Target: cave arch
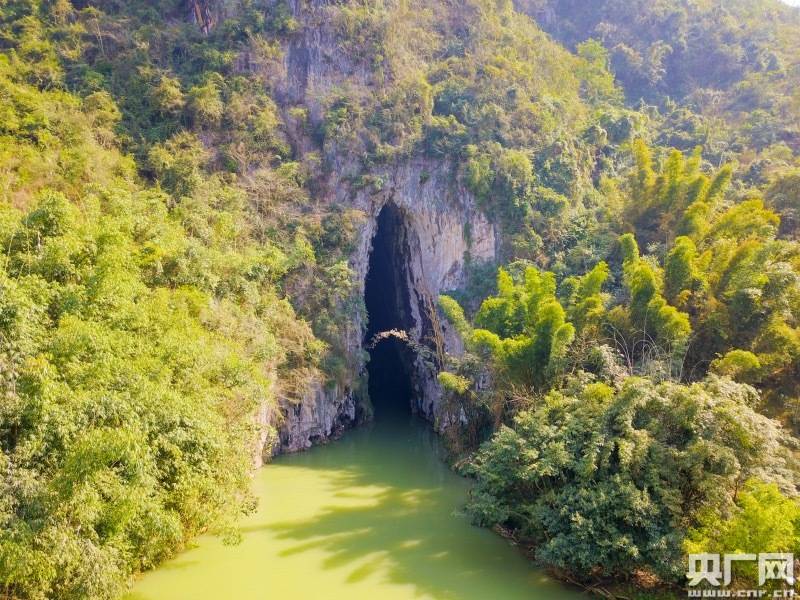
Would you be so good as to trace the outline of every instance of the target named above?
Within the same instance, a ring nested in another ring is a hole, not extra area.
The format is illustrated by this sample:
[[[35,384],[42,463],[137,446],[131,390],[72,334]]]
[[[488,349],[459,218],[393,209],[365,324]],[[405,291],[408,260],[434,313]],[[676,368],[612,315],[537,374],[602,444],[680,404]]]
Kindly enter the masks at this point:
[[[364,292],[364,299],[367,311],[367,323],[364,345],[370,355],[367,364],[368,392],[376,417],[409,413],[414,405],[415,392],[414,377],[416,356],[407,340],[402,340],[401,335],[392,335],[385,332],[411,332],[415,326],[411,303],[409,232],[404,214],[400,208],[390,202],[383,206],[377,216],[369,257]]]

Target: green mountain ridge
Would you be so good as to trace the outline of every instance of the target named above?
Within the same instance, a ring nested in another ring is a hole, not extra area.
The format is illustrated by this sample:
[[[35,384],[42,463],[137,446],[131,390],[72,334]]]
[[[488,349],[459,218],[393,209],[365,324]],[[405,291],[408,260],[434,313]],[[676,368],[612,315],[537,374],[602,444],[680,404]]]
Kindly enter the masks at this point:
[[[476,483],[468,509],[475,522],[511,533],[542,565],[571,581],[638,594],[672,593],[683,584],[688,551],[800,552],[797,451],[800,412],[800,12],[772,0],[593,0],[405,0],[322,2],[255,0],[9,0],[0,5],[0,243],[0,592],[10,598],[119,598],[136,573],[155,567],[207,530],[235,539],[237,517],[253,509],[248,487],[250,469],[284,445],[288,423],[313,402],[347,394],[351,416],[329,411],[321,439],[368,417],[363,272],[378,211],[394,195],[427,189],[414,210],[461,200],[493,236],[478,253],[473,220],[459,228],[454,288],[420,312],[416,356],[434,376],[427,382],[453,426],[440,428],[456,462]],[[751,586],[754,573],[736,571],[735,585]]]

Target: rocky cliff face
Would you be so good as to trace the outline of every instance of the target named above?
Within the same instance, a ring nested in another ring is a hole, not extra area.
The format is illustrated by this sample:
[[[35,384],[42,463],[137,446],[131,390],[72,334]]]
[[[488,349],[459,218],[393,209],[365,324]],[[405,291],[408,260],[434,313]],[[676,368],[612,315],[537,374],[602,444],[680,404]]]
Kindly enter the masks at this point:
[[[364,190],[351,197],[348,185],[333,186],[329,200],[362,210],[369,216],[360,232],[358,248],[350,260],[362,295],[379,212],[386,203],[393,203],[402,220],[403,242],[399,248],[406,266],[404,273],[406,284],[403,289],[412,317],[408,333],[414,344],[428,349],[433,361],[416,355],[411,382],[415,391],[412,409],[427,418],[438,429],[444,428],[453,417],[445,413],[441,390],[436,379],[438,360],[445,352],[459,354],[462,350],[459,338],[440,317],[437,308],[438,294],[463,284],[465,275],[465,260],[485,261],[494,259],[496,240],[494,228],[476,207],[470,194],[453,184],[448,165],[419,160],[407,162],[381,172],[386,182],[382,191]],[[267,455],[302,450],[335,436],[357,422],[359,398],[353,389],[327,388],[317,383],[300,402],[280,401],[280,414],[262,414],[262,422],[277,429],[275,436],[262,436],[262,452]],[[358,377],[365,377],[363,345],[366,324],[360,315],[354,315],[348,330],[354,333],[347,341],[349,353],[360,358]]]
[[[436,379],[437,369],[444,352],[461,353],[459,339],[440,318],[437,308],[438,294],[464,284],[466,261],[494,260],[496,252],[496,232],[478,208],[471,194],[456,182],[453,165],[432,159],[413,157],[369,171],[372,179],[382,184],[354,189],[347,174],[357,171],[358,156],[335,156],[337,164],[320,192],[322,201],[362,211],[366,217],[360,233],[357,249],[349,260],[362,296],[379,213],[388,203],[394,206],[400,234],[396,251],[402,254],[404,287],[401,291],[412,314],[407,330],[414,346],[427,348],[427,359],[417,354],[412,369],[413,409],[432,422],[437,429],[443,429],[451,419],[444,411],[441,390]],[[282,77],[278,84],[279,96],[286,107],[302,105],[307,109],[312,122],[322,118],[323,110],[320,101],[330,90],[347,84],[369,89],[373,73],[343,52],[325,20],[326,2],[295,0],[289,4],[302,27],[286,47]],[[262,454],[297,451],[326,440],[357,422],[361,399],[353,389],[327,389],[320,384],[315,386],[300,403],[280,402],[280,414],[264,414],[261,418],[264,431],[272,427],[278,429],[275,436],[262,435]],[[366,376],[363,347],[366,324],[362,315],[353,315],[346,346],[358,369],[353,381]],[[311,147],[310,142],[299,137],[294,142],[299,151]]]
[[[407,295],[406,302],[410,308],[411,318],[407,331],[414,345],[426,348],[430,354],[430,360],[418,354],[413,368],[412,383],[415,391],[412,408],[440,427],[447,423],[440,401],[441,395],[436,376],[444,352],[459,353],[458,339],[439,316],[437,301],[440,292],[458,287],[464,282],[466,260],[484,261],[493,259],[495,254],[495,231],[475,205],[471,195],[454,183],[450,167],[445,164],[422,160],[404,162],[380,174],[386,182],[381,191],[362,191],[352,199],[352,205],[363,210],[369,217],[361,233],[359,248],[351,263],[363,291],[372,243],[376,232],[376,219],[381,209],[389,202],[396,208],[403,242],[397,249],[405,266],[402,275],[406,283],[399,292]],[[357,330],[363,331],[367,324],[356,321]]]

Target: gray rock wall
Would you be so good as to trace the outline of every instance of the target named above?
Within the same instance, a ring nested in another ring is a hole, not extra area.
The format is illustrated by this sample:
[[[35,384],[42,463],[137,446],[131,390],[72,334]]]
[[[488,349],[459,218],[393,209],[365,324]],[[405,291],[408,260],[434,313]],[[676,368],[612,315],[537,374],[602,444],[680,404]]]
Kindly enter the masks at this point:
[[[416,344],[424,344],[436,356],[446,352],[458,354],[462,351],[458,337],[439,317],[436,300],[442,291],[456,288],[465,282],[465,258],[480,262],[495,259],[497,242],[495,229],[476,206],[473,196],[455,181],[453,164],[420,157],[404,159],[398,163],[370,170],[373,180],[382,182],[380,189],[370,186],[354,190],[347,175],[358,171],[358,156],[336,155],[331,175],[316,199],[362,211],[367,217],[360,233],[357,249],[349,259],[362,296],[378,214],[387,202],[394,203],[402,216],[405,239],[407,290],[414,324],[408,332]],[[307,108],[312,121],[322,118],[321,99],[331,90],[340,87],[367,90],[373,83],[371,70],[355,62],[338,46],[326,20],[327,3],[319,0],[293,0],[290,4],[302,27],[286,48],[282,78],[277,84],[279,98],[285,107],[301,105]],[[259,455],[301,450],[335,436],[357,422],[359,400],[352,389],[326,389],[319,383],[298,404],[280,400],[278,410],[266,411],[260,417],[262,443]],[[441,429],[454,417],[444,414],[436,367],[418,357],[414,366],[413,385],[416,391],[412,408]],[[362,348],[365,325],[361,315],[353,315],[348,327],[347,352],[358,360],[355,381],[366,374]],[[313,145],[299,137],[293,140],[299,153]]]

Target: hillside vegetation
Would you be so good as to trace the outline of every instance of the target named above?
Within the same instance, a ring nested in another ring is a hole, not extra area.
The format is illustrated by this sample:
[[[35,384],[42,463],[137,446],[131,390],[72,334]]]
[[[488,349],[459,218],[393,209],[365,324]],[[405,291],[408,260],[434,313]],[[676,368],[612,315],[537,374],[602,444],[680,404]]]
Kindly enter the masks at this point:
[[[800,552],[797,450],[800,431],[800,12],[772,0],[600,0],[591,4],[569,0],[399,0],[330,2],[298,15],[284,2],[267,0],[7,0],[0,5],[0,589],[6,598],[116,598],[135,574],[158,564],[206,530],[236,541],[236,518],[254,507],[248,491],[259,409],[299,400],[312,383],[359,385],[347,327],[365,310],[349,262],[364,214],[323,200],[333,178],[352,191],[382,188],[385,168],[418,159],[449,166],[453,184],[469,191],[500,234],[500,264],[472,264],[469,285],[440,298],[440,309],[464,341],[465,355],[449,357],[439,377],[449,403],[470,418],[446,431],[448,443],[476,484],[467,509],[477,523],[506,530],[555,573],[590,586],[625,583],[671,590],[684,582],[686,552]],[[285,52],[309,30],[329,44],[336,83],[300,100],[285,85]],[[735,583],[748,588],[756,574],[741,570]],[[758,521],[781,524],[768,531],[747,526]]]

